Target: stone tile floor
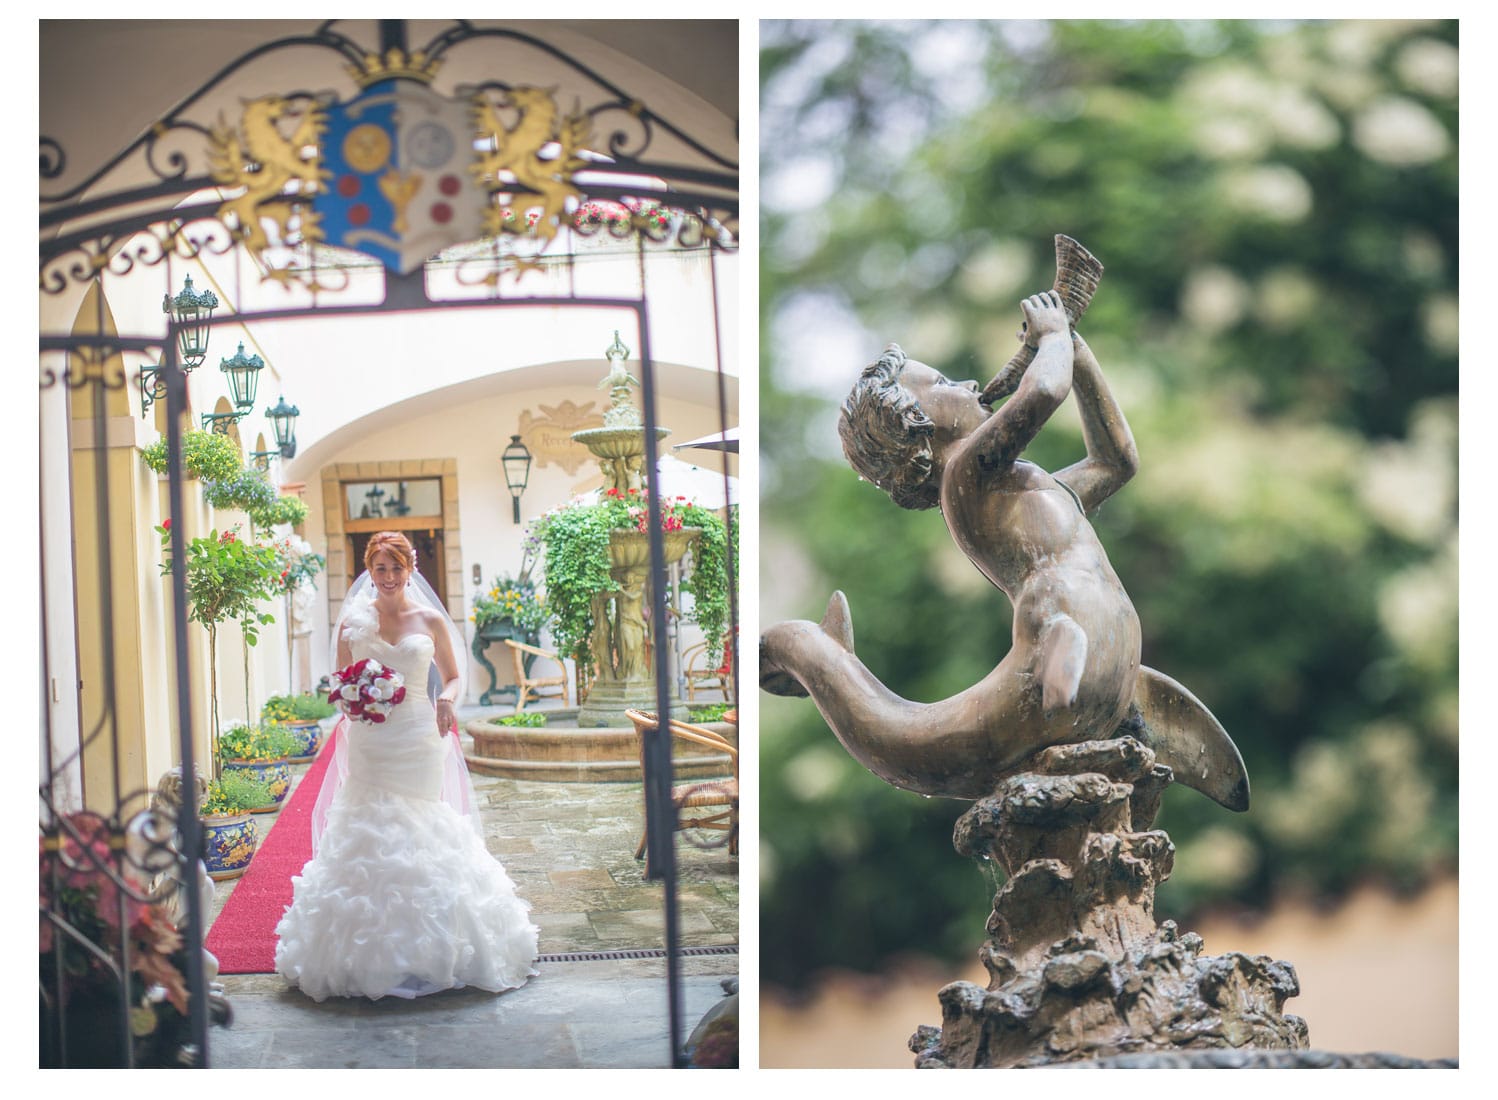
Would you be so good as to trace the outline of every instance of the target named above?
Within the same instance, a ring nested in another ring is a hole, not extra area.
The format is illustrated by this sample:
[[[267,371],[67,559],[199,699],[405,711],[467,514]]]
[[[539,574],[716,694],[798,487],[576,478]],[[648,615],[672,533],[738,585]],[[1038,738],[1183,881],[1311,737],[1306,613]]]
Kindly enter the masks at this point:
[[[618,958],[548,961],[543,956],[658,949],[664,946],[663,886],[644,880],[643,864],[633,858],[644,816],[640,783],[548,783],[475,776],[489,848],[504,863],[540,930],[540,974],[522,988],[499,995],[465,989],[421,998],[313,1002],[275,975],[232,975],[221,978],[234,1008],[234,1026],[210,1034],[210,1064],[217,1068],[534,1067],[662,1067],[670,1064],[664,958]],[[723,848],[702,850],[678,843],[678,913],[682,947],[731,947],[738,943],[738,861]],[[723,996],[722,979],[738,977],[739,957],[734,953],[681,957],[681,1037]],[[229,882],[219,884],[212,913],[215,918],[233,890]],[[493,711],[463,711],[463,721]]]

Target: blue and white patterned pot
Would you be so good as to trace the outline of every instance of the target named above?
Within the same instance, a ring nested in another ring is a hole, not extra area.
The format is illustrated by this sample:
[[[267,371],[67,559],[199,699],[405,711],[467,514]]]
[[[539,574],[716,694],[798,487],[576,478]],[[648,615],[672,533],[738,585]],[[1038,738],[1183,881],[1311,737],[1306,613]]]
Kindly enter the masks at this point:
[[[297,753],[288,758],[288,762],[292,764],[310,763],[315,759],[322,744],[323,730],[319,721],[314,719],[279,722],[277,725],[295,735],[300,741],[302,746]]]
[[[249,812],[204,815],[201,820],[204,837],[205,862],[210,878],[220,881],[239,877],[247,870],[258,844],[259,832]]]
[[[249,813],[267,813],[277,811],[289,792],[291,783],[291,772],[288,760],[284,758],[270,761],[248,761],[226,760],[222,763],[224,772],[238,772],[267,785],[271,793],[271,801],[265,805],[252,808]]]

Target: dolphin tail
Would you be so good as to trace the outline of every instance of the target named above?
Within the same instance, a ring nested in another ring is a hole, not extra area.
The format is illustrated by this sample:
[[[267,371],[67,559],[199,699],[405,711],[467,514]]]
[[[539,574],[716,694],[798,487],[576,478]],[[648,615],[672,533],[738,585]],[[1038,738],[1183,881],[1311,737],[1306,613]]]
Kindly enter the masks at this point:
[[[767,630],[761,641],[761,688],[772,694],[795,697],[807,697],[810,693],[797,677],[777,663],[770,643],[777,632],[781,632],[782,641],[787,633],[792,636],[819,629],[836,644],[849,653],[853,653],[853,635],[850,611],[844,594],[838,589],[832,594],[823,618],[819,624],[802,621],[777,624]],[[784,645],[777,647],[783,652]]]
[[[844,649],[850,653],[854,653],[854,642],[850,611],[845,595],[839,590],[835,590],[829,600],[828,606],[820,625],[825,632]]]
[[[1249,805],[1249,781],[1241,755],[1222,725],[1190,691],[1166,675],[1141,665],[1133,700],[1142,729],[1127,731],[1154,750],[1158,762],[1170,766],[1176,779],[1233,811],[1246,811]]]

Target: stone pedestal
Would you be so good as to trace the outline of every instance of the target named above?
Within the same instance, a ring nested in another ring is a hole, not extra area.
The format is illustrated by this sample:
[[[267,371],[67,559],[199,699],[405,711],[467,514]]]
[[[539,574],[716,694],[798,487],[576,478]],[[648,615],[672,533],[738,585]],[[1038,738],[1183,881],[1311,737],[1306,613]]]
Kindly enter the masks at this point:
[[[1128,1054],[1228,1048],[1299,1050],[1309,1045],[1305,1021],[1281,1011],[1286,1000],[1300,992],[1292,965],[1262,956],[1202,956],[1200,936],[1178,933],[1174,921],[1155,925],[1154,889],[1171,874],[1175,849],[1165,832],[1150,829],[1171,775],[1142,744],[1128,737],[1046,748],[963,814],[953,834],[958,852],[998,864],[1009,878],[996,895],[980,957],[991,978],[987,988],[965,981],[941,989],[942,1028],[921,1027],[909,1042],[919,1068],[1035,1066]]]

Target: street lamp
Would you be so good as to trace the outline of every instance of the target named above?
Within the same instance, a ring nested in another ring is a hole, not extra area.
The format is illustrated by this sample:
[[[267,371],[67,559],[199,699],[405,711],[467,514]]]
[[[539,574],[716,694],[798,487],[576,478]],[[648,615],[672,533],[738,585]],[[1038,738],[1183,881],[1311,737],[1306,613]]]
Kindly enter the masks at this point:
[[[299,408],[286,402],[284,396],[280,396],[277,405],[265,411],[272,423],[281,458],[289,460],[295,456],[297,445],[295,433],[295,423],[300,414]]]
[[[221,434],[226,434],[230,425],[243,419],[254,406],[259,371],[265,367],[265,361],[258,355],[245,356],[242,340],[235,356],[221,360],[220,369],[228,377],[230,389],[236,408],[233,412],[218,414],[204,414],[202,418],[203,426]]]
[[[163,297],[163,312],[173,317],[179,326],[178,338],[181,363],[183,371],[191,371],[203,363],[207,353],[210,318],[220,302],[211,291],[194,292],[191,275],[186,275],[183,289],[175,298],[168,294]]]
[[[531,454],[518,435],[511,435],[511,443],[505,448],[501,460],[508,488],[512,495],[514,523],[518,525],[520,521],[520,506],[519,501],[528,484],[528,476],[532,461]]]
[[[183,289],[176,297],[166,294],[163,299],[163,312],[177,322],[179,355],[181,368],[186,374],[199,366],[206,358],[211,316],[220,303],[211,291],[194,292],[191,275],[185,275]],[[141,369],[140,378],[142,416],[146,416],[152,404],[166,396],[166,384],[162,376],[163,366],[159,364]]]

